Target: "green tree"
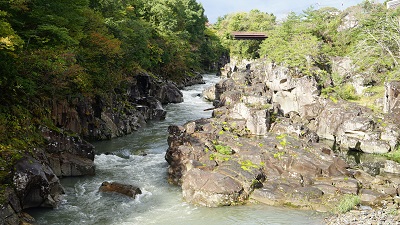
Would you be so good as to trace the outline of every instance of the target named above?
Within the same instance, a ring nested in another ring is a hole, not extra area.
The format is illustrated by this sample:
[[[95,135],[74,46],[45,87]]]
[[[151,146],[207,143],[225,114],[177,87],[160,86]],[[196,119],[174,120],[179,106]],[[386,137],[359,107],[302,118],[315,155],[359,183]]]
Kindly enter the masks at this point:
[[[200,51],[200,57],[201,63],[208,71],[217,70],[219,69],[217,64],[222,56],[227,55],[229,55],[228,49],[225,48],[221,43],[216,30],[210,27],[205,30],[205,40],[203,41],[199,51]]]
[[[361,25],[358,30],[357,42],[353,49],[352,58],[358,66],[360,70],[364,71],[368,74],[372,75],[375,79],[380,79],[375,74],[382,74],[381,79],[387,79],[386,74],[395,71],[394,76],[398,79],[400,78],[400,74],[396,74],[400,61],[400,39],[399,10],[389,11],[381,4],[376,5],[366,1],[361,6],[364,12],[360,20]]]
[[[13,1],[6,6],[11,16],[10,22],[15,29],[18,30],[19,35],[26,41],[26,48],[46,47],[58,45],[71,46],[76,46],[84,35],[81,31],[85,20],[83,13],[84,9],[88,7],[88,0],[73,0],[68,2],[60,0],[51,1],[37,0],[23,1]]]
[[[218,36],[219,36],[224,47],[230,50],[230,55],[240,58],[258,58],[261,41],[237,40],[233,40],[232,36],[232,32],[237,31],[245,31],[262,32],[266,32],[268,36],[270,32],[273,28],[276,21],[276,17],[272,14],[262,12],[258,10],[252,10],[248,13],[244,12],[229,14],[219,18],[214,27],[218,32]]]
[[[302,17],[292,12],[283,23],[270,32],[269,36],[261,45],[261,54],[276,63],[288,66],[298,73],[309,73],[309,70],[318,63],[319,57],[318,57],[321,53],[321,43],[316,36],[313,35],[306,23],[302,21]]]

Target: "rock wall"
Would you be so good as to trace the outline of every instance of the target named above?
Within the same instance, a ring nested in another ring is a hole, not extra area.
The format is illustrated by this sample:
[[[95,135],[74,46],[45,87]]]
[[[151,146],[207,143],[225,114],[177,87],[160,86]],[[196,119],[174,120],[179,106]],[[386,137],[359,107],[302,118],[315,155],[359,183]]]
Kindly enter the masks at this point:
[[[397,196],[400,179],[391,179],[397,175],[400,165],[392,161],[381,161],[377,174],[357,164],[349,165],[340,155],[340,151],[356,150],[368,153],[386,153],[394,149],[399,143],[400,131],[399,125],[387,115],[376,114],[367,108],[356,104],[338,100],[325,99],[320,96],[320,85],[313,76],[293,77],[288,69],[261,61],[254,61],[239,68],[238,63],[226,66],[223,74],[226,78],[204,92],[206,97],[214,100],[213,118],[188,122],[183,126],[170,126],[169,147],[165,157],[170,166],[168,170],[170,182],[181,185],[184,199],[190,203],[212,207],[227,205],[243,204],[250,198],[270,205],[292,205],[296,207],[326,211],[332,210],[344,194],[359,195],[363,204],[373,205],[381,204],[383,200],[393,201]],[[332,140],[333,146],[319,141],[323,139]],[[388,171],[391,175],[382,176],[379,171]]]
[[[305,129],[316,133],[319,137],[335,141],[345,149],[356,149],[368,153],[386,153],[394,149],[399,142],[400,130],[396,118],[390,115],[378,115],[372,112],[369,108],[343,101],[333,101],[329,99],[325,99],[320,96],[320,86],[313,76],[296,77],[291,75],[290,71],[286,68],[259,60],[240,68],[236,68],[236,72],[230,71],[229,78],[216,86],[215,97],[216,101],[223,105],[227,105],[226,100],[232,105],[230,111],[240,110],[234,115],[249,114],[248,111],[260,110],[253,106],[251,110],[245,108],[243,104],[248,106],[261,105],[268,106],[276,113],[289,116],[298,114],[303,120],[301,126]],[[397,82],[391,82],[386,85],[386,109],[394,111],[397,107]],[[258,135],[264,134],[271,124],[258,122],[262,119],[254,120],[254,116],[247,116],[248,128]],[[271,115],[264,116],[266,121],[270,120]],[[233,98],[238,100],[233,104]],[[256,129],[250,128],[256,126],[260,127]]]
[[[385,87],[384,112],[387,113],[394,113],[398,114],[400,111],[400,82],[398,81],[393,81],[391,82],[387,82],[385,83]]]
[[[60,183],[59,179],[47,163],[46,165],[42,160],[34,158],[30,156],[26,156],[17,162],[15,169],[13,180],[13,185],[8,186],[4,192],[4,203],[0,209],[0,224],[14,225],[29,222],[29,223],[35,220],[27,214],[23,212],[23,209],[38,207],[54,208],[59,205],[65,190]],[[43,151],[36,149],[38,155],[45,158]]]
[[[125,84],[124,84],[113,93],[107,93],[102,97],[98,96],[94,98],[76,98],[68,100],[52,100],[52,118],[56,125],[64,130],[79,134],[86,140],[101,140],[113,138],[129,134],[135,131],[149,120],[160,120],[165,118],[166,111],[163,109],[162,104],[183,102],[183,98],[182,94],[174,83],[158,81],[146,74],[139,74]]]
[[[77,97],[66,99],[52,99],[43,105],[49,105],[51,117],[56,127],[41,127],[42,134],[46,140],[46,145],[34,150],[30,156],[26,156],[15,165],[15,171],[13,180],[15,188],[8,188],[5,192],[5,202],[0,209],[0,224],[18,224],[23,221],[32,223],[33,219],[21,211],[24,209],[35,207],[57,207],[64,191],[59,181],[59,177],[95,175],[94,156],[95,156],[94,147],[85,140],[103,140],[118,137],[132,133],[149,120],[161,120],[165,118],[166,112],[163,108],[163,104],[172,103],[178,103],[183,101],[183,96],[178,87],[204,82],[199,74],[184,80],[178,85],[172,82],[158,80],[146,74],[142,73],[137,75],[110,93],[105,93],[101,96],[89,97]]]
[[[83,140],[78,136],[71,136],[51,130],[47,128],[42,128],[42,132],[48,143],[45,149],[45,158],[43,159],[50,167],[56,176],[61,178],[62,177],[78,176],[89,175],[95,175],[94,157],[95,155],[94,151],[94,147],[89,143]]]
[[[359,195],[363,205],[373,206],[382,204],[382,201],[394,201],[399,190],[400,179],[394,177],[398,176],[400,165],[391,161],[383,161],[382,170],[390,175],[372,175],[356,166],[352,167],[336,154],[328,144],[311,142],[304,138],[300,139],[287,133],[277,134],[272,132],[261,136],[252,136],[243,121],[222,116],[208,119],[203,119],[189,122],[183,126],[169,126],[170,135],[168,139],[169,146],[165,157],[170,166],[168,170],[170,182],[181,185],[183,197],[189,203],[210,207],[227,206],[245,204],[250,198],[262,203],[276,206],[289,205],[299,208],[316,210],[323,212],[331,212],[345,194]]]

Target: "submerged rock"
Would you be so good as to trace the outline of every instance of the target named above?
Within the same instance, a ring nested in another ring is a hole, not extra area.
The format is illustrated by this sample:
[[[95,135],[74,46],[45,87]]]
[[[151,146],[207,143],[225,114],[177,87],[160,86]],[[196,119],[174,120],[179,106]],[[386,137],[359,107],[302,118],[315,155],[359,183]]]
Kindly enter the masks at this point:
[[[141,190],[138,187],[131,185],[124,184],[116,182],[103,182],[100,187],[99,190],[101,192],[112,192],[117,193],[128,196],[134,198],[135,198],[136,195],[141,194],[142,194]]]

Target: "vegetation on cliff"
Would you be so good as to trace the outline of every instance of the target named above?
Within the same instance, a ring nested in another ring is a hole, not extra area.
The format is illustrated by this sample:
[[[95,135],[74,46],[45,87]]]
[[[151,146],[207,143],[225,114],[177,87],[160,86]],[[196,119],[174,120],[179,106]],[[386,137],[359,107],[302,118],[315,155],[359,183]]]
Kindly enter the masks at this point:
[[[0,184],[10,183],[13,163],[27,151],[44,144],[38,128],[42,125],[56,129],[51,118],[50,105],[51,100],[101,96],[111,93],[122,83],[141,71],[146,71],[160,78],[178,81],[186,76],[190,76],[195,71],[212,68],[224,50],[214,32],[205,26],[207,21],[202,5],[193,0],[146,1],[140,0],[117,1],[101,0],[46,1],[42,0],[27,0],[13,1],[0,1],[0,143]]]

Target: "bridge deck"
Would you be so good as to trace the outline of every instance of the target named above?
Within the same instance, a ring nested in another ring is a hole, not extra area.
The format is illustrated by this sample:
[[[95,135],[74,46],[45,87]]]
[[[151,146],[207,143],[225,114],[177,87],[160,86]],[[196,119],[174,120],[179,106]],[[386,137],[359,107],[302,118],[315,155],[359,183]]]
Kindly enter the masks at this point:
[[[232,32],[232,35],[234,39],[239,40],[263,40],[267,38],[267,35],[265,33],[261,32]]]

